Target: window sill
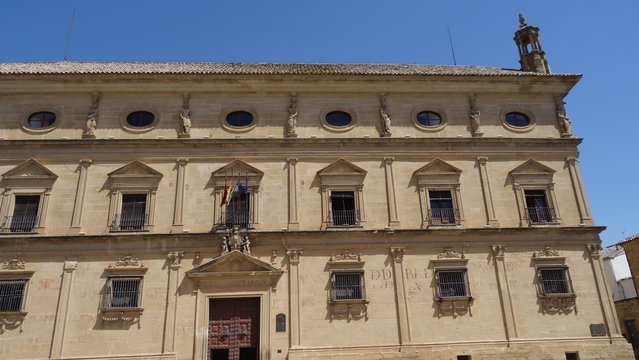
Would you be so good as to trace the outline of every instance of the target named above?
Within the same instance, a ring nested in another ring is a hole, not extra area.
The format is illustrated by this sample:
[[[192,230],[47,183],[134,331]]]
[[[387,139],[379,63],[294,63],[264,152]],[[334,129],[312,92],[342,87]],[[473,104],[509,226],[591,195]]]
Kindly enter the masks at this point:
[[[351,229],[362,229],[363,227],[363,225],[359,224],[361,225],[338,225],[340,226],[332,225],[328,225],[326,228],[326,230],[332,230]]]
[[[437,297],[436,296],[435,301],[440,302],[446,302],[465,301],[473,301],[474,299],[474,297],[470,296],[459,296],[457,297]]]
[[[558,221],[553,221],[551,222],[534,222],[536,223],[529,222],[529,226],[532,227],[538,227],[555,226],[560,225],[560,222]]]
[[[364,299],[356,300],[337,300],[331,299],[333,300],[328,300],[328,303],[331,304],[367,304],[370,302],[369,301]]]
[[[0,236],[10,236],[23,235],[27,236],[28,235],[38,235],[39,233],[35,231],[30,231],[32,232],[0,232]]]
[[[138,230],[109,230],[109,233],[148,233],[151,231],[147,229],[140,229]]]
[[[105,313],[110,313],[129,312],[137,312],[142,313],[144,309],[145,308],[139,307],[128,307],[126,308],[102,308],[101,311]]]
[[[0,316],[17,316],[17,317],[21,316],[23,317],[27,315],[28,314],[27,312],[15,311],[0,311]]]
[[[540,294],[537,296],[541,299],[545,299],[562,298],[576,298],[577,296],[576,294],[572,293],[560,293],[556,294]]]

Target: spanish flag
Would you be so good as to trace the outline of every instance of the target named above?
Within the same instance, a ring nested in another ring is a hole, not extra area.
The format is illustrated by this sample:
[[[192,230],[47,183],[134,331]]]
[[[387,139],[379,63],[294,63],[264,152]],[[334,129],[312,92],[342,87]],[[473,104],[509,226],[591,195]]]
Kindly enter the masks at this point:
[[[220,206],[220,207],[228,203],[228,201],[230,198],[230,193],[231,195],[235,186],[234,177],[233,175],[228,185],[225,188]]]

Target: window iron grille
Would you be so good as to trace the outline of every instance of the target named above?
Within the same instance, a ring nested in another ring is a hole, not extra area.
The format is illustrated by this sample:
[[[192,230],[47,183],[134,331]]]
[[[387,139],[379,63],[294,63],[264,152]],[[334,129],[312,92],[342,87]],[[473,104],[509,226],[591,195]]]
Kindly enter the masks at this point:
[[[455,225],[459,224],[460,217],[458,209],[448,208],[431,208],[429,211],[429,215],[431,224],[438,225],[445,225],[449,224],[451,225]]]
[[[21,279],[19,280],[4,280],[0,281],[0,312],[21,312],[23,309],[24,297],[28,280]]]
[[[142,277],[109,277],[105,292],[103,307],[105,309],[115,309],[140,308],[141,286]]]
[[[329,212],[329,217],[328,222],[330,226],[356,226],[360,225],[360,214],[358,210],[333,210]]]
[[[570,295],[574,294],[568,273],[567,268],[540,268],[538,272],[539,277],[541,284],[542,295]]]
[[[333,273],[331,295],[331,299],[334,301],[361,301],[365,300],[364,286],[363,281],[363,272],[340,272],[338,273]]]
[[[113,221],[111,225],[111,231],[128,231],[145,230],[148,223],[148,214],[140,213],[131,213],[127,214],[116,214]]]
[[[466,298],[470,297],[469,285],[466,270],[440,270],[436,272],[437,287],[439,298]]]
[[[544,207],[526,207],[526,213],[530,223],[535,224],[552,223],[556,222],[556,216],[554,208]]]
[[[22,232],[33,232],[34,229],[38,221],[38,216],[32,215],[23,215],[21,216],[5,216],[1,226],[0,227],[0,232],[9,232],[13,233]]]

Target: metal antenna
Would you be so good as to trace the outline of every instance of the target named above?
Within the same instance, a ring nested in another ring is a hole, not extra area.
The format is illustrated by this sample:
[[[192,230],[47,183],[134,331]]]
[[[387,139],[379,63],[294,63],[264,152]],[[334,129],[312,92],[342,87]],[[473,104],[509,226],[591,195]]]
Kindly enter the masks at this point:
[[[452,55],[454,63],[454,65],[457,65],[456,62],[455,54],[454,49],[452,38],[450,30],[450,27],[447,25],[449,41],[450,43]]]
[[[76,9],[76,7],[74,7],[73,10],[72,17],[70,21],[68,33],[67,40],[64,53],[64,61],[67,61],[67,57],[69,45],[70,44],[73,27],[74,20]]]

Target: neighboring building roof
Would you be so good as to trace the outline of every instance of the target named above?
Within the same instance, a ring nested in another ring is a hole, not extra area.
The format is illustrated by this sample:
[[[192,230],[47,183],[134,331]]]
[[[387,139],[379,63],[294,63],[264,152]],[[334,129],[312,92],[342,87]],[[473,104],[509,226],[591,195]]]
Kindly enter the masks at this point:
[[[625,250],[620,246],[616,245],[612,245],[607,247],[600,252],[601,256],[605,259],[609,259],[614,258],[625,253]]]
[[[291,63],[192,63],[170,62],[31,62],[29,63],[0,63],[0,75],[61,74],[200,74],[223,75],[390,75],[399,76],[422,75],[477,76],[540,76],[544,77],[561,76],[581,76],[576,74],[547,74],[500,68],[476,66],[446,65],[415,65],[393,64],[313,64]]]
[[[624,239],[617,244],[621,244],[632,241],[632,240],[639,239],[639,233],[634,235],[633,235]]]

